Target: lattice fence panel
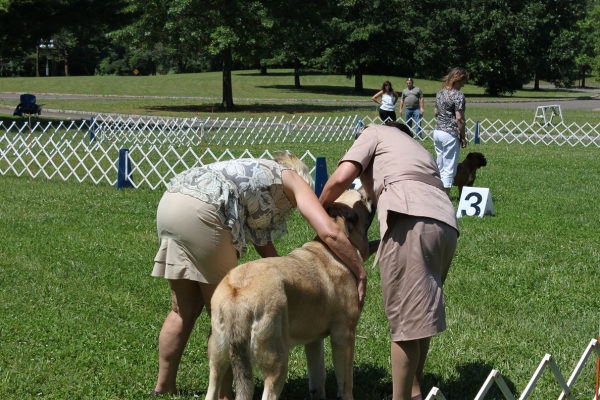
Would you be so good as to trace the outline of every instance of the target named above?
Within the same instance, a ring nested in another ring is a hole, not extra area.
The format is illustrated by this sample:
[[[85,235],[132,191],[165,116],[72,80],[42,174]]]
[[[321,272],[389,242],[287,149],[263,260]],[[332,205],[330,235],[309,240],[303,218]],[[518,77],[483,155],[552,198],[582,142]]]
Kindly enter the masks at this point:
[[[144,183],[155,189],[164,182],[167,175],[204,162],[208,159],[216,160],[228,155],[224,153],[218,157],[209,150],[205,151],[205,146],[250,146],[289,143],[310,143],[352,140],[361,127],[371,123],[381,123],[380,118],[332,117],[293,117],[286,121],[284,117],[240,119],[191,119],[100,117],[94,119],[56,123],[22,120],[14,121],[8,124],[0,121],[0,173],[52,178],[84,180],[91,179],[94,183],[107,182],[114,184],[119,150],[127,147],[130,151],[131,162],[138,177],[136,185]],[[477,131],[480,141],[487,142],[525,144],[600,146],[600,124],[569,124],[543,125],[511,121],[487,120],[479,122],[467,120],[467,131],[470,140]],[[432,138],[436,120],[421,120],[421,140]],[[301,156],[315,159],[310,153]]]
[[[265,150],[260,153],[252,153],[247,149],[241,152],[233,152],[228,149],[217,155],[210,149],[200,152],[192,148],[181,148],[170,147],[165,149],[154,147],[149,149],[142,146],[129,148],[129,161],[131,165],[131,171],[129,175],[129,181],[135,188],[146,185],[153,189],[161,188],[176,174],[188,169],[220,161],[242,158],[265,158],[272,159],[278,152]],[[307,166],[312,174],[314,173],[316,158],[309,150],[298,156]]]
[[[221,145],[225,146],[234,145],[265,145],[279,143],[304,142],[324,142],[351,139],[357,117],[292,117],[287,121],[282,117],[273,117],[242,119],[216,118],[194,119],[172,119],[151,117],[135,119],[100,115],[93,120],[90,129],[95,138],[102,143],[111,142],[130,145],[167,145],[180,146]]]
[[[519,400],[525,400],[529,398],[533,391],[538,381],[546,368],[550,368],[552,373],[562,390],[557,400],[575,400],[572,391],[575,381],[579,376],[589,358],[595,355],[594,361],[600,360],[600,345],[597,339],[592,339],[584,351],[573,371],[569,379],[566,381],[558,366],[550,354],[546,354],[519,398]],[[514,396],[498,370],[492,370],[488,377],[473,400],[483,400],[490,389],[495,383],[498,387],[506,400],[515,400]],[[444,400],[446,399],[439,388],[435,387],[429,393],[425,400]],[[591,400],[597,398],[595,394]]]

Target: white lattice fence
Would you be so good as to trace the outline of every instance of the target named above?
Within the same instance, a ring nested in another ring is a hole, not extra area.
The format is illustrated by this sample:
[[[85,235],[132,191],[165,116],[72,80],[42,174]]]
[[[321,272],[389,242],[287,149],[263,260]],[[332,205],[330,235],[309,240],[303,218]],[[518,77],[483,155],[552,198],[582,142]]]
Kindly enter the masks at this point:
[[[49,179],[76,180],[80,182],[90,180],[96,184],[103,182],[113,185],[117,183],[118,164],[121,147],[116,143],[102,143],[96,140],[90,140],[86,131],[67,126],[64,130],[52,131],[47,129],[44,135],[38,135],[17,129],[14,134],[0,134],[0,175],[14,174],[18,176],[43,177]],[[161,187],[177,173],[189,168],[227,159],[244,158],[272,158],[276,151],[265,150],[255,156],[247,150],[235,152],[225,149],[218,156],[210,149],[202,150],[196,147],[152,146],[134,145],[128,147],[127,158],[129,183],[135,187],[148,186],[153,189]],[[300,156],[313,173],[316,158],[309,150]]]
[[[572,390],[575,382],[579,376],[588,360],[591,356],[595,355],[593,366],[596,366],[596,362],[600,359],[600,344],[597,339],[592,339],[584,351],[568,380],[565,379],[556,363],[550,354],[546,354],[519,398],[519,400],[525,400],[529,398],[545,369],[549,367],[554,377],[560,386],[562,390],[557,400],[575,400]],[[498,386],[503,396],[507,400],[515,400],[515,398],[502,376],[498,370],[492,370],[488,377],[473,400],[483,400],[490,389],[495,384]],[[435,387],[429,393],[425,400],[447,400],[439,388]],[[590,400],[594,400],[600,392],[595,394]],[[597,391],[596,387],[593,392]]]
[[[164,145],[199,146],[203,143],[207,145],[248,145],[302,142],[322,142],[352,139],[357,117],[292,117],[287,121],[282,117],[274,117],[242,119],[210,119],[174,119],[153,117],[133,119],[98,115],[92,123],[91,130],[99,142],[112,142],[141,145]]]
[[[477,135],[481,142],[499,142],[526,144],[524,143],[551,145],[555,144],[560,146],[565,145],[575,146],[579,145],[600,147],[600,124],[592,125],[588,123],[581,125],[574,123],[568,125],[562,122],[554,125],[550,124],[542,125],[535,122],[531,123],[526,121],[516,122],[512,121],[504,122],[499,120],[493,121],[486,119],[482,122],[467,119],[466,131],[467,135],[467,140],[472,141]],[[433,139],[433,133],[436,123],[435,119],[426,120],[422,119],[420,123],[421,131],[420,139]],[[361,120],[364,125],[383,122],[379,117],[374,118],[366,117]],[[410,122],[413,132],[418,140],[416,125],[411,118]],[[408,122],[399,117],[398,122]]]
[[[191,148],[176,147],[162,148],[154,147],[148,148],[137,146],[129,149],[129,160],[132,169],[128,173],[128,179],[134,188],[146,185],[153,189],[162,188],[174,175],[187,169],[225,160],[241,158],[263,158],[272,159],[278,153],[265,150],[259,154],[253,154],[247,149],[241,153],[235,154],[228,149],[218,155],[209,149],[201,153]],[[308,150],[303,154],[298,156],[308,167],[311,173],[314,173],[316,157]]]
[[[90,179],[96,184],[102,181],[114,184],[116,179],[118,153],[121,148],[128,148],[133,169],[134,185],[146,184],[153,188],[157,187],[176,171],[206,162],[212,162],[225,156],[234,158],[229,150],[218,157],[209,150],[204,151],[204,146],[237,146],[302,142],[308,143],[351,140],[360,124],[381,123],[379,119],[349,117],[339,118],[292,118],[286,121],[282,118],[236,119],[145,119],[100,117],[90,121],[86,120],[54,123],[49,122],[29,124],[27,120],[19,120],[6,125],[0,120],[0,174],[10,173],[38,177],[85,180]],[[480,124],[470,120],[467,126],[470,140],[475,137],[484,142],[491,141],[496,142],[568,145],[600,146],[599,125],[556,124],[542,126],[535,124],[483,120]],[[434,120],[421,120],[422,139],[431,138],[435,124]],[[301,156],[310,163],[315,158],[309,151]]]

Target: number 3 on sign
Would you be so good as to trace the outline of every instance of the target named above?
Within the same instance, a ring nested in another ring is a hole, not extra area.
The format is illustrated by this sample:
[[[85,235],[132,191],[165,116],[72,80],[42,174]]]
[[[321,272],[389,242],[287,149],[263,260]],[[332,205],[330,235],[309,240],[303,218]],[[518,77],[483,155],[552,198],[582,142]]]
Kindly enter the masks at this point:
[[[463,187],[462,194],[457,211],[456,217],[459,218],[463,216],[474,216],[476,215],[482,218],[485,215],[495,215],[494,208],[489,188],[467,187]]]

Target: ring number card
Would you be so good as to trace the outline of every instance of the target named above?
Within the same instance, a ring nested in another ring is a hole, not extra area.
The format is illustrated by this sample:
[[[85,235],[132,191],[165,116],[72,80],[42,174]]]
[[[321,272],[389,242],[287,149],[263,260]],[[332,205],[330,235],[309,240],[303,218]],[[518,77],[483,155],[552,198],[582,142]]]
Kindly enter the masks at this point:
[[[489,188],[469,187],[464,186],[462,192],[462,193],[457,211],[456,217],[459,218],[463,216],[478,216],[482,218],[486,215],[495,215],[494,208]]]

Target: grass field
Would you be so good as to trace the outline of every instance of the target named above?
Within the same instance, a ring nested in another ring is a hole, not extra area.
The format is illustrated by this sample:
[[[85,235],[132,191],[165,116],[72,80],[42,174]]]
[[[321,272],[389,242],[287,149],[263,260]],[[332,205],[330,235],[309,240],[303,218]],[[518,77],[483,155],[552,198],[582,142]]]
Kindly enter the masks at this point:
[[[236,111],[223,111],[219,107],[222,96],[222,74],[218,72],[195,74],[125,77],[110,76],[27,78],[0,78],[0,92],[75,94],[105,96],[74,99],[49,99],[41,101],[46,109],[89,111],[95,112],[170,116],[183,118],[204,117],[261,117],[277,115],[340,115],[377,116],[376,104],[371,101],[371,96],[379,90],[383,81],[389,79],[399,93],[405,86],[405,77],[364,75],[365,94],[354,94],[354,80],[338,75],[324,75],[310,72],[301,77],[302,90],[293,87],[293,74],[291,70],[269,70],[268,75],[261,75],[256,71],[234,71],[232,75],[234,99],[237,107]],[[532,121],[536,109],[500,108],[477,107],[477,101],[515,101],[588,98],[595,94],[584,91],[548,88],[537,91],[527,88],[518,91],[511,96],[490,98],[483,94],[483,89],[468,83],[463,89],[467,97],[467,117],[476,120],[493,119],[521,121]],[[426,100],[426,118],[433,118],[433,101],[441,86],[441,82],[417,79],[414,83],[423,90]],[[565,122],[600,123],[600,112],[564,110]],[[5,102],[1,105],[14,107],[13,102]],[[135,96],[135,98],[116,98],[112,96]]]
[[[157,367],[157,336],[170,305],[166,281],[149,277],[156,248],[155,211],[163,190],[115,190],[112,186],[0,175],[0,322],[0,399],[48,398],[144,399],[154,386]],[[492,369],[499,369],[514,394],[521,393],[546,353],[552,354],[563,374],[568,377],[588,343],[599,334],[598,266],[600,262],[597,201],[600,194],[597,148],[494,144],[470,145],[467,151],[483,151],[490,164],[479,171],[477,185],[490,188],[497,216],[484,218],[468,217],[459,219],[461,231],[457,252],[445,287],[449,329],[434,338],[425,371],[424,390],[437,385],[448,399],[472,399]],[[388,326],[383,311],[378,268],[370,269],[367,302],[358,329],[355,368],[355,399],[378,400],[391,391]],[[187,398],[202,397],[207,386],[206,334],[210,323],[204,314],[200,319],[186,351],[177,380]],[[307,399],[307,383],[303,351],[297,347],[291,356],[289,376],[282,399]],[[315,235],[297,214],[288,226],[291,234],[275,243],[280,253],[287,253]],[[592,399],[595,375],[592,357],[574,387],[575,398]],[[561,390],[548,369],[539,381],[530,399],[556,399]],[[340,142],[308,146],[313,154],[327,156],[330,171],[351,142]],[[333,370],[328,360],[328,396],[335,397]],[[503,399],[494,388],[485,399]],[[371,238],[379,237],[377,227],[372,227]],[[253,250],[243,261],[258,257]],[[423,143],[432,152],[430,140]],[[259,380],[255,397],[260,398]]]

